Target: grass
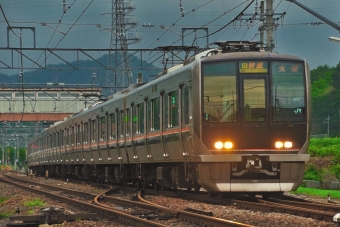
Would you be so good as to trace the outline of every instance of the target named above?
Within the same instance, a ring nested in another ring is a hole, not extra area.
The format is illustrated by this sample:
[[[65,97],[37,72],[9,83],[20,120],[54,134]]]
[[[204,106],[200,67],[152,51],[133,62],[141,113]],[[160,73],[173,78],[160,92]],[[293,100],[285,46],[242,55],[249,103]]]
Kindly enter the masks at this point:
[[[4,202],[10,198],[7,197],[0,197],[0,204],[4,203]]]
[[[34,210],[32,209],[33,210],[29,210],[28,209],[27,214],[32,215],[30,214],[34,214]]]
[[[3,219],[7,218],[9,215],[5,213],[0,213],[0,220]]]
[[[41,200],[37,198],[34,198],[33,200],[26,202],[24,202],[24,205],[28,207],[30,207],[43,206],[44,204],[45,203]]]
[[[329,193],[331,197],[331,199],[340,199],[340,191],[336,190],[324,190],[320,189],[310,188],[299,187],[296,191],[291,191],[292,194],[302,194],[315,196],[323,198],[327,198]]]

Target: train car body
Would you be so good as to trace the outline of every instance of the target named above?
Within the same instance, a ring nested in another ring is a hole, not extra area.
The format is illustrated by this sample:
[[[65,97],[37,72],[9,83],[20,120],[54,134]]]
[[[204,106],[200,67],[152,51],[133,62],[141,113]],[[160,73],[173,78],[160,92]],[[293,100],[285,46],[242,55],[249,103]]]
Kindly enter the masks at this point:
[[[289,55],[257,51],[229,52],[225,53],[221,50],[212,50],[204,52],[186,60],[183,64],[166,70],[151,82],[138,84],[112,96],[105,102],[94,105],[51,126],[28,144],[28,163],[34,173],[43,174],[47,170],[52,174],[83,179],[94,179],[111,183],[135,183],[143,186],[164,187],[177,187],[197,190],[201,187],[210,192],[277,193],[296,189],[301,183],[304,175],[305,162],[309,160],[308,149],[311,126],[310,105],[310,75],[308,63],[301,58]]]

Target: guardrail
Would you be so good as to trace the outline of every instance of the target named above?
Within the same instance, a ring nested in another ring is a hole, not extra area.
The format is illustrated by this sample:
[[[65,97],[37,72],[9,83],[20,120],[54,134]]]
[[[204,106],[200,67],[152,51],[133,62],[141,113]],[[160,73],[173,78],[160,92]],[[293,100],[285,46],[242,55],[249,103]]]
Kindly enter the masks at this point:
[[[327,182],[317,181],[305,180],[304,183],[305,181],[306,188],[316,188],[320,189],[335,190],[340,190],[340,182]]]

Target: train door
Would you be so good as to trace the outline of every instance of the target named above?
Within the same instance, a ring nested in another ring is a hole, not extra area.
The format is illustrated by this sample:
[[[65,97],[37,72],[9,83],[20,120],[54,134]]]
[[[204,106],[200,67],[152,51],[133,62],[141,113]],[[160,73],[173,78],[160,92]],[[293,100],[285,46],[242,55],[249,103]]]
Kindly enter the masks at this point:
[[[269,86],[268,77],[264,75],[249,75],[245,74],[240,76],[240,83],[241,111],[242,133],[242,137],[248,139],[242,140],[242,147],[245,149],[259,149],[268,148],[269,144],[269,140],[266,138],[269,138],[269,94],[268,90]]]

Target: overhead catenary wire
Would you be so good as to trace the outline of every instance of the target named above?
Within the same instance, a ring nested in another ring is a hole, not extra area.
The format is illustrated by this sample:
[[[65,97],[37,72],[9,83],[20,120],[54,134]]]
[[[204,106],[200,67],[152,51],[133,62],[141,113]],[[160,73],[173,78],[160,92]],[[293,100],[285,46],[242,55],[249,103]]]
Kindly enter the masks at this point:
[[[82,12],[75,22],[73,24],[68,30],[65,34],[63,38],[58,42],[54,48],[57,48],[58,46],[69,32],[73,27],[86,11],[93,2],[95,0],[92,0]],[[21,120],[19,121],[22,121],[24,112],[25,112],[25,108],[24,91],[23,93],[23,109],[21,113]],[[4,17],[7,22],[8,26],[11,27],[5,15],[1,6],[0,4],[1,10],[2,12]],[[37,70],[36,70],[26,82],[26,84],[30,81],[35,74],[36,74]],[[56,31],[57,30],[55,30],[52,35],[52,36],[49,41],[47,45],[49,44],[53,37]],[[22,77],[22,85],[21,89],[23,90],[24,89],[24,85],[23,76]],[[59,19],[59,23],[63,17],[65,12],[63,12],[63,13],[60,20]],[[15,34],[13,30],[11,29],[14,34],[19,38],[21,39],[21,37],[19,37]],[[75,2],[77,0],[73,0],[75,1],[70,5],[72,6]],[[50,53],[46,58],[45,60],[52,54]],[[41,55],[42,57],[42,53],[39,58],[40,59]],[[21,60],[21,65],[22,63],[22,58]],[[33,64],[32,69],[34,66]],[[59,26],[58,24],[57,28]],[[23,73],[22,71],[21,73]]]
[[[18,38],[20,37],[14,32],[7,19],[2,7],[0,3],[0,8],[6,22],[8,26],[14,35]]]

